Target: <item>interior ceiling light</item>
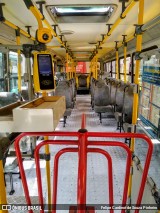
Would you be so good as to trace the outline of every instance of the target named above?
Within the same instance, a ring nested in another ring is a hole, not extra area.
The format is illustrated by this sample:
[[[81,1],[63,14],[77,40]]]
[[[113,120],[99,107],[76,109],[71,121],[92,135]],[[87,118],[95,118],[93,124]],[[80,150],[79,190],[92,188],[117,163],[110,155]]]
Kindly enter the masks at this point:
[[[62,14],[63,13],[105,13],[109,11],[110,7],[111,6],[98,6],[92,7],[86,6],[88,7],[55,7],[55,8],[57,12]]]
[[[62,32],[61,30],[61,35],[69,35],[74,34],[74,31],[68,30],[63,30]]]
[[[101,23],[107,23],[110,18],[117,8],[117,5],[113,4],[98,4],[100,5],[95,4],[83,5],[81,4],[80,6],[74,5],[55,5],[57,6],[52,5],[48,6],[47,9],[49,12],[49,13],[53,19],[53,20],[56,19],[56,22],[59,23],[94,23],[92,22]]]

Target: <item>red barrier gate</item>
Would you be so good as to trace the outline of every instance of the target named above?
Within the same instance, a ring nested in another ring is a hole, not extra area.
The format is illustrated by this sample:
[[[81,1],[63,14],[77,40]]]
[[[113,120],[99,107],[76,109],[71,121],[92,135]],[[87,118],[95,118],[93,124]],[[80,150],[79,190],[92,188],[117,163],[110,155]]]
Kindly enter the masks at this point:
[[[37,145],[35,149],[35,158],[37,178],[38,192],[39,198],[39,202],[42,207],[42,210],[40,210],[40,213],[44,213],[44,209],[43,192],[42,187],[40,165],[39,152],[40,148],[47,144],[52,145],[73,145],[77,147],[75,148],[71,147],[62,149],[55,155],[54,164],[53,190],[52,201],[52,213],[56,212],[57,193],[58,181],[58,164],[60,156],[67,152],[78,152],[79,159],[78,166],[78,173],[77,188],[78,186],[77,195],[77,213],[86,213],[86,191],[87,169],[87,153],[99,153],[105,156],[108,161],[108,178],[109,200],[109,204],[111,207],[114,203],[113,192],[113,183],[112,160],[110,154],[106,151],[102,149],[98,148],[93,148],[93,146],[102,146],[100,147],[109,146],[115,146],[123,148],[127,154],[126,167],[124,187],[123,192],[122,205],[126,207],[130,172],[132,157],[131,151],[127,145],[121,142],[115,141],[102,141],[102,138],[140,138],[145,140],[148,144],[148,150],[147,154],[143,173],[140,187],[136,204],[138,207],[141,203],[150,163],[153,147],[151,140],[147,136],[142,134],[128,133],[110,133],[88,132],[85,128],[85,115],[83,115],[81,129],[77,132],[47,132],[23,133],[16,138],[15,145],[16,153],[18,160],[20,172],[25,194],[27,204],[31,206],[31,201],[28,188],[25,172],[23,167],[22,158],[19,146],[19,142],[22,137],[27,136],[55,136],[66,137],[66,140],[62,139],[58,139],[48,140],[44,141]],[[99,139],[98,141],[92,141],[95,137]],[[114,210],[111,208],[109,213],[114,213]],[[125,213],[125,209],[121,209],[121,213]],[[33,211],[29,209],[28,213],[33,213]],[[87,212],[95,212],[92,209]],[[135,213],[139,213],[139,210],[135,210]],[[71,139],[72,136],[75,139]],[[92,148],[89,147],[92,146]]]

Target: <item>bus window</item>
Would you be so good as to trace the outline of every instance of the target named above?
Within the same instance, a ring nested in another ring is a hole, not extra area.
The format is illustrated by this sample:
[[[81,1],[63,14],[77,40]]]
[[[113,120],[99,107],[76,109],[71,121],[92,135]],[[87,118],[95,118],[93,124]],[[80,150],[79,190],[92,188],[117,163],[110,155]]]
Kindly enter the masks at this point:
[[[10,91],[13,92],[18,93],[18,54],[15,52],[10,51],[9,54],[9,62],[10,78]],[[21,75],[22,79],[21,83],[22,87],[26,87],[26,85],[25,85],[23,77],[25,72],[25,58],[22,54],[21,56]]]
[[[142,86],[140,102],[140,111],[139,109],[140,118],[147,131],[154,137],[156,137],[160,138],[160,77],[159,79],[160,73],[160,62],[159,58],[155,55],[151,55],[148,59],[145,59],[145,57],[141,63],[141,72],[142,78],[141,82]]]
[[[4,90],[4,74],[3,61],[3,56],[1,52],[0,54],[0,92],[3,92]]]
[[[127,57],[126,60],[126,80],[127,82],[131,82],[131,65],[130,67],[131,63],[131,57]],[[120,60],[120,80],[124,81],[124,58],[123,58],[121,59]]]
[[[115,78],[116,78],[116,61],[113,61],[111,62],[112,66],[111,64],[112,68],[112,77]]]
[[[111,75],[111,62],[108,62],[104,64],[104,77],[110,77]]]

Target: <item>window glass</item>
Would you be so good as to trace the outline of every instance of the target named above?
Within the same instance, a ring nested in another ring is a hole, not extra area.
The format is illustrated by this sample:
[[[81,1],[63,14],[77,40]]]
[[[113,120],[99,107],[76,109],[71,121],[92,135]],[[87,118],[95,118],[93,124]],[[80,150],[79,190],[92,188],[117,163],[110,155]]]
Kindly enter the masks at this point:
[[[115,78],[116,78],[116,61],[112,61],[112,77]]]
[[[0,92],[4,91],[4,74],[3,61],[3,56],[1,52],[0,55]]]
[[[126,60],[126,80],[127,82],[131,82],[131,57],[127,57]],[[124,81],[124,58],[122,59],[120,59],[120,80]]]
[[[140,80],[142,87],[140,100],[139,115],[142,124],[146,130],[147,131],[155,138],[159,138],[160,140],[160,61],[159,56],[153,55],[149,56],[151,57],[145,58],[141,61],[141,67],[140,72],[141,80]]]
[[[13,92],[18,93],[18,54],[15,52],[10,51],[9,54],[9,62],[10,78],[10,91]],[[25,59],[24,55],[21,55],[20,59],[21,63],[21,74],[22,82],[21,80],[22,88],[25,87],[27,86],[25,85],[23,77],[25,72]]]

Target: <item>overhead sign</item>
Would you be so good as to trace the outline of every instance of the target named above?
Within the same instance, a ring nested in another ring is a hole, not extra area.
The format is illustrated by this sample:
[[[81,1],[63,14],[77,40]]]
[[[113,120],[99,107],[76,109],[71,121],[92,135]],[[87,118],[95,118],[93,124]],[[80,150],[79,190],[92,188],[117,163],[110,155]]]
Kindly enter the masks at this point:
[[[86,66],[86,62],[78,62],[78,65],[76,67],[76,72],[79,73],[86,73],[87,71]]]

